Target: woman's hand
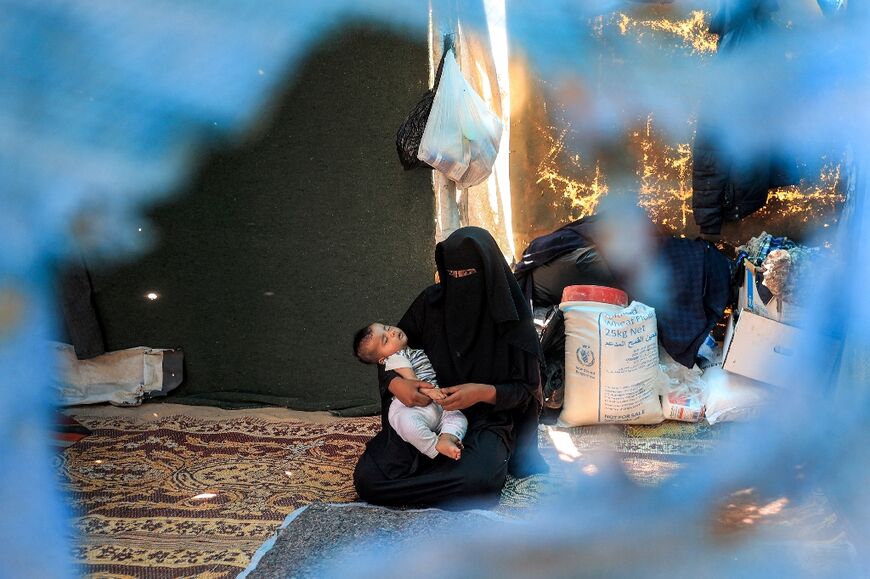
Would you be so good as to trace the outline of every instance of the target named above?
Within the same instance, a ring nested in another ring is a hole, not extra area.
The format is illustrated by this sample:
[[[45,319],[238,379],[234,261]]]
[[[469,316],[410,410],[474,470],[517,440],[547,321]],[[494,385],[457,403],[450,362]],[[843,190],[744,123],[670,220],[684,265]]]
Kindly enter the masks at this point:
[[[432,401],[429,397],[420,392],[420,388],[433,388],[432,384],[423,381],[406,379],[397,377],[392,380],[387,389],[403,404],[408,407],[421,406],[426,406]]]
[[[441,405],[444,410],[460,410],[465,409],[479,402],[485,402],[491,404],[495,404],[496,398],[496,390],[493,385],[473,383],[467,383],[449,387],[441,388],[441,392],[448,395],[445,399],[436,402]]]
[[[446,394],[445,394],[438,388],[426,388],[420,387],[419,391],[434,401],[442,400],[446,398]]]

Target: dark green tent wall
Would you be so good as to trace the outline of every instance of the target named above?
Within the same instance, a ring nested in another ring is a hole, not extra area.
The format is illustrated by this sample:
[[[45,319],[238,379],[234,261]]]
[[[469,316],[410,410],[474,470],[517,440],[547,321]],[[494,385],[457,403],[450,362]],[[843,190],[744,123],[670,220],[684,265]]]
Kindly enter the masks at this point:
[[[353,331],[373,320],[396,322],[410,302],[433,279],[434,213],[430,171],[402,171],[393,143],[398,126],[428,86],[427,44],[360,25],[334,33],[311,52],[277,100],[263,127],[245,143],[204,157],[192,182],[168,203],[156,208],[150,220],[158,239],[155,248],[136,262],[93,272],[96,305],[110,351],[140,345],[185,349],[185,380],[169,401],[230,407],[267,403],[302,409],[360,409],[377,403],[376,368],[358,363],[350,351]],[[157,300],[146,299],[149,291],[160,294]]]

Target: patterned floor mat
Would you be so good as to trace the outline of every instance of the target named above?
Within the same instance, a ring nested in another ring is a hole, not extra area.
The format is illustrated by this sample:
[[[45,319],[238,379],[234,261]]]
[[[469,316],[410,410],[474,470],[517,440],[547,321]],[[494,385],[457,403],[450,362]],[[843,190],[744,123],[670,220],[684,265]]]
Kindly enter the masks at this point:
[[[638,485],[657,485],[671,477],[694,460],[711,452],[722,437],[728,434],[727,424],[712,426],[705,423],[688,423],[668,421],[657,425],[598,425],[567,428],[541,425],[539,435],[539,445],[551,468],[550,473],[521,479],[508,478],[497,513],[508,517],[521,516],[523,510],[552,498],[558,498],[571,476],[579,471],[594,475],[603,454],[613,454],[627,476]]]
[[[133,577],[230,577],[245,568],[254,552],[295,508],[315,502],[349,502],[357,499],[351,480],[354,465],[367,440],[379,430],[379,420],[375,417],[347,419],[323,425],[300,421],[274,421],[249,417],[215,420],[179,415],[151,421],[81,416],[76,417],[93,434],[65,450],[58,459],[61,478],[79,516],[74,520],[78,543],[75,555],[84,576],[120,578]],[[666,423],[651,427],[603,426],[562,429],[541,427],[541,445],[553,469],[549,475],[508,480],[498,512],[503,515],[522,516],[522,511],[557,493],[568,475],[559,453],[573,453],[577,461],[592,460],[598,451],[615,450],[628,474],[640,484],[656,484],[679,469],[686,458],[710,451],[720,432],[702,425]]]
[[[367,440],[379,429],[377,418],[348,419],[334,424],[311,424],[304,422],[273,422],[251,418],[214,421],[178,416],[147,422],[79,416],[78,420],[92,431],[92,435],[65,450],[59,466],[66,489],[80,515],[74,523],[79,536],[76,558],[84,567],[81,572],[97,577],[232,577],[245,567],[256,549],[292,510],[315,501],[346,502],[357,498],[351,482],[352,469]]]

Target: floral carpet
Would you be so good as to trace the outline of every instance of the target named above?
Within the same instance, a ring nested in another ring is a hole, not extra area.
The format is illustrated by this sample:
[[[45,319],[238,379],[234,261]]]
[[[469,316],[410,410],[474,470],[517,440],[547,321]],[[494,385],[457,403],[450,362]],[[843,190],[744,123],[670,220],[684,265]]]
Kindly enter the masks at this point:
[[[59,467],[65,487],[79,515],[74,521],[78,540],[75,555],[84,575],[96,577],[232,577],[245,567],[254,552],[292,510],[314,501],[345,502],[357,499],[351,480],[354,462],[379,426],[376,418],[347,419],[333,425],[242,418],[219,421],[177,416],[146,422],[78,416],[78,420],[92,431],[91,435],[64,451]]]
[[[366,443],[379,429],[378,417],[344,419],[326,424],[247,417],[215,420],[179,415],[148,421],[80,415],[75,418],[93,433],[59,454],[58,475],[74,507],[75,559],[83,576],[107,578],[232,577],[244,569],[259,546],[271,536],[289,513],[311,503],[339,503],[359,500],[352,485],[352,470]],[[628,475],[640,484],[656,484],[679,469],[684,458],[710,451],[719,433],[701,425],[666,423],[655,426],[604,426],[552,430],[567,433],[581,461],[594,450],[616,451]],[[563,472],[551,430],[542,426],[541,443],[555,468],[550,475],[508,480],[498,513],[513,516],[558,490]]]

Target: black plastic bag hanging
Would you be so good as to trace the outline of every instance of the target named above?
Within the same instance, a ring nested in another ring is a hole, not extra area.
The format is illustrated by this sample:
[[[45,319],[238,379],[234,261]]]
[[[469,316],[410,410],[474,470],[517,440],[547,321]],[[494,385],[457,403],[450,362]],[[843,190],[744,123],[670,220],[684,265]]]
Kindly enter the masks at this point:
[[[455,48],[452,35],[445,35],[441,59],[438,66],[433,87],[426,92],[399,127],[396,137],[396,143],[399,159],[406,171],[417,167],[432,168],[429,164],[419,160],[417,156],[419,147],[433,103],[440,80],[446,54]]]

